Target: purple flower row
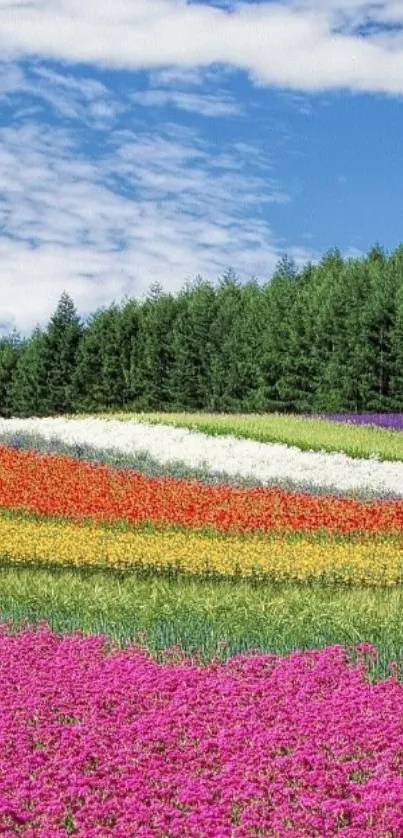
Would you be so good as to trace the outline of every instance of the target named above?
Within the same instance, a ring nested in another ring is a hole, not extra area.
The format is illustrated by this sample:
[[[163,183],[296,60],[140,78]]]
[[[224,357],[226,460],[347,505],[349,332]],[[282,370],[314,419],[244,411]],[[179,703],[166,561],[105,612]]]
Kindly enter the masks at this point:
[[[46,625],[12,634],[5,625],[0,627],[0,833],[53,838],[75,833],[86,838],[167,838],[245,838],[256,835],[331,836],[341,831],[350,838],[403,835],[403,686],[395,676],[371,685],[366,676],[366,658],[375,652],[372,647],[359,647],[356,664],[349,663],[346,650],[338,646],[280,657],[269,654],[249,654],[204,666],[178,656],[159,664],[140,648],[112,649],[101,636],[55,635]]]
[[[322,417],[332,421],[341,422],[349,422],[355,424],[361,424],[374,425],[378,427],[383,427],[392,430],[403,430],[403,413],[359,413],[361,414],[347,413],[343,414],[327,414]]]

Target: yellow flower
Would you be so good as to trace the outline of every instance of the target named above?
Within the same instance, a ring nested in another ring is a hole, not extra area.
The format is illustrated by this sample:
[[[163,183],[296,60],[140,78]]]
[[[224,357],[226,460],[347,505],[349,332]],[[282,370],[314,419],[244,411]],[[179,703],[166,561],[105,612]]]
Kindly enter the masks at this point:
[[[119,569],[134,570],[147,567],[157,570],[175,568],[190,574],[199,574],[250,577],[254,575],[280,581],[290,580],[304,582],[316,580],[349,584],[354,583],[366,585],[393,585],[403,581],[403,544],[397,539],[380,538],[338,541],[330,538],[320,541],[307,537],[296,538],[274,537],[253,534],[248,536],[229,535],[214,538],[191,531],[181,532],[170,530],[150,532],[137,529],[120,530],[99,525],[62,522],[46,519],[36,521],[21,517],[5,517],[0,517],[0,559],[17,563],[54,564],[85,567],[96,566]]]

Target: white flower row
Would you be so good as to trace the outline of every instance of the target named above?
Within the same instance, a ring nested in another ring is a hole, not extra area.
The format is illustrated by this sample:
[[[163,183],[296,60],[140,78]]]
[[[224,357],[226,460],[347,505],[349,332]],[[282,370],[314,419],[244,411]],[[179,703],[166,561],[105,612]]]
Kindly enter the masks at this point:
[[[132,454],[145,452],[162,464],[180,461],[192,468],[203,468],[212,472],[224,472],[232,476],[252,477],[266,485],[275,481],[290,481],[300,487],[315,487],[337,491],[364,490],[382,494],[392,493],[403,497],[403,462],[379,462],[376,458],[366,459],[352,458],[342,453],[304,451],[284,444],[270,443],[239,439],[233,436],[212,436],[201,432],[164,425],[154,425],[132,420],[124,421],[98,418],[74,419],[58,418],[0,419],[0,434],[22,432],[38,435],[47,440],[57,438],[67,444],[86,444],[98,449],[109,450]]]

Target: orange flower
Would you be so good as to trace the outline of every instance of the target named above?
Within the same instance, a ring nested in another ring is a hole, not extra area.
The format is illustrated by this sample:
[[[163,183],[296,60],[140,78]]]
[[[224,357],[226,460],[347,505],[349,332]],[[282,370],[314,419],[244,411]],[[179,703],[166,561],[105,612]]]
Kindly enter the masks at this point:
[[[96,520],[115,521],[121,519],[133,523],[150,520],[156,523],[177,524],[197,528],[209,526],[224,532],[244,532],[278,530],[311,532],[323,529],[331,533],[376,532],[403,532],[403,500],[389,501],[362,501],[329,496],[318,497],[301,493],[269,488],[239,488],[226,485],[210,486],[195,481],[170,478],[150,478],[134,471],[120,470],[101,465],[82,462],[65,456],[22,451],[0,446],[0,508],[21,509],[47,515],[59,515],[78,520],[88,516]]]

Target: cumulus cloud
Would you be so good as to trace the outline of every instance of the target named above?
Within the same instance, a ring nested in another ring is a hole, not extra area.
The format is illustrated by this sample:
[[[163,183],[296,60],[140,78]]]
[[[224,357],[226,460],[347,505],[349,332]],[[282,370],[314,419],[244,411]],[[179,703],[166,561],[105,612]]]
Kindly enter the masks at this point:
[[[146,69],[175,67],[190,70],[218,63],[243,70],[258,84],[279,86],[308,91],[329,90],[338,88],[400,94],[403,89],[403,42],[396,28],[403,24],[403,5],[395,0],[372,2],[357,0],[286,0],[282,2],[192,3],[181,0],[80,0],[0,0],[0,49],[5,56],[40,56],[71,62],[84,62],[119,68]],[[363,37],[359,27],[372,22],[376,26]]]

